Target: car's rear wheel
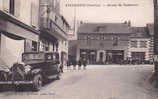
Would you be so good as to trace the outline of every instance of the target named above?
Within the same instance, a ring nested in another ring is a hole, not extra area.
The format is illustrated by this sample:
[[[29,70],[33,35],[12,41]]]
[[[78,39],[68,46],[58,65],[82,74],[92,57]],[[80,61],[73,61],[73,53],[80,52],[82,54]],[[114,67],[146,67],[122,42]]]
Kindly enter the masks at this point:
[[[38,74],[34,76],[33,81],[33,87],[34,91],[39,91],[41,89],[43,81],[42,82],[42,78],[41,74]]]

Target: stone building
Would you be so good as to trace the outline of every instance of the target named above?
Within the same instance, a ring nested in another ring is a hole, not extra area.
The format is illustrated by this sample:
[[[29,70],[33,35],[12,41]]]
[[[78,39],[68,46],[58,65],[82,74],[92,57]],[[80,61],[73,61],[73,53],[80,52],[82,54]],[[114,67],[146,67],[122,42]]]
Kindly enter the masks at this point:
[[[70,50],[71,50],[69,54],[74,57],[78,60],[82,58],[86,57],[89,64],[95,64],[114,63],[118,63],[122,60],[133,59],[152,61],[153,47],[152,28],[153,30],[152,25],[149,25],[149,24],[145,27],[132,27],[129,22],[126,22],[122,23],[82,23],[78,29],[77,35],[78,33],[77,40],[73,41],[75,40],[70,41]],[[71,54],[72,50],[76,50],[72,52]],[[74,54],[75,51],[76,54]]]
[[[130,24],[124,23],[85,23],[80,26],[78,30],[78,34],[77,51],[77,55],[76,59],[79,60],[79,58],[85,57],[86,55],[88,62],[88,63],[92,64],[99,63],[110,62],[117,63],[118,61],[126,59],[128,52],[128,43],[131,31],[130,30]]]

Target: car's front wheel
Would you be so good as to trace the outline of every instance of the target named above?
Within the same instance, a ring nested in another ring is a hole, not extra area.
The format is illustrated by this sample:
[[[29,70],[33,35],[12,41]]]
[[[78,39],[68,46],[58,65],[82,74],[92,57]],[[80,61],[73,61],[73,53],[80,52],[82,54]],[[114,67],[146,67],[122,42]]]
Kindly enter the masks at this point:
[[[41,89],[43,81],[42,82],[42,78],[41,74],[38,74],[34,76],[33,81],[33,88],[35,91],[39,91]]]

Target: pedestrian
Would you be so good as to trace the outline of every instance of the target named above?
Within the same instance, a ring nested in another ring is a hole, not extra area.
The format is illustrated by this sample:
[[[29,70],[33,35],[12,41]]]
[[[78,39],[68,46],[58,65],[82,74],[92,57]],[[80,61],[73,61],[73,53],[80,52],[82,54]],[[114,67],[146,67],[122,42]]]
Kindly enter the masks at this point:
[[[83,61],[84,71],[86,69],[87,63],[87,61],[84,57]]]
[[[78,64],[78,70],[82,70],[81,69],[82,62],[81,59],[79,59]]]
[[[62,65],[61,63],[60,68],[61,73],[63,73],[63,63]]]
[[[73,70],[76,70],[76,60],[73,60]]]
[[[67,70],[71,69],[70,68],[70,62],[71,61],[67,60]]]

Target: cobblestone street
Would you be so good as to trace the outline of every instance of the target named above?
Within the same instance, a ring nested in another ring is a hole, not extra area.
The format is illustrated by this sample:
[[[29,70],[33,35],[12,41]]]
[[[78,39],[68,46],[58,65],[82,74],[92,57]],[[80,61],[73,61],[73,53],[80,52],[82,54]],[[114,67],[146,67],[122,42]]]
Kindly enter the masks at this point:
[[[151,76],[153,72],[153,66],[151,65],[140,65],[136,66],[128,65],[130,66],[122,65],[105,65],[100,66],[94,65],[92,66],[88,66],[86,70],[70,70],[64,69],[64,73],[62,75],[61,80],[57,80],[42,87],[41,91],[37,92],[27,92],[29,91],[19,92],[9,91],[0,93],[0,98],[3,99],[158,99],[157,90],[150,85],[149,81],[148,81]]]

